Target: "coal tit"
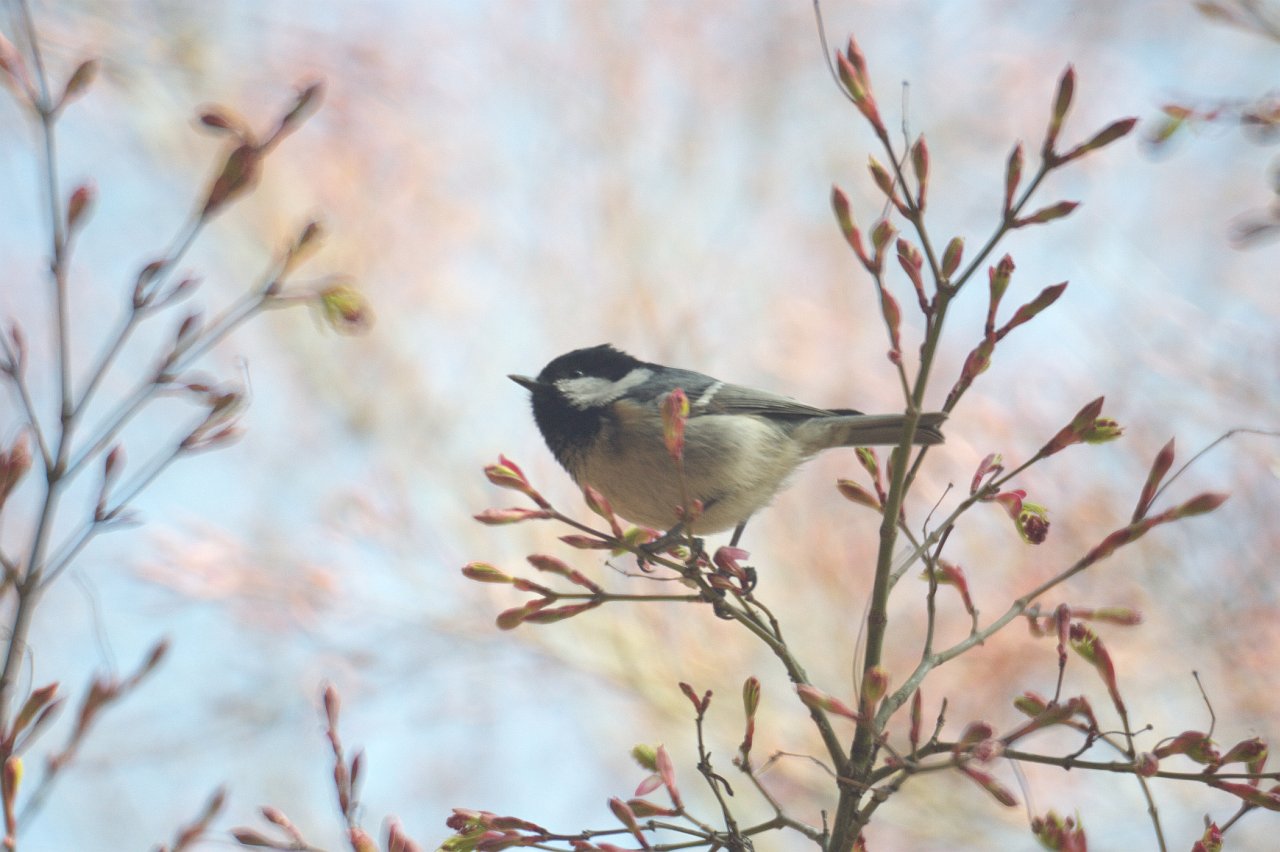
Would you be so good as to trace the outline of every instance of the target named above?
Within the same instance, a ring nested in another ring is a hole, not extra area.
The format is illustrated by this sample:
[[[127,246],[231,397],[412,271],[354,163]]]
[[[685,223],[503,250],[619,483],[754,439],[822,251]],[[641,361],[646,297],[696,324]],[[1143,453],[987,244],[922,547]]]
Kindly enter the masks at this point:
[[[848,409],[821,409],[764,391],[723,382],[701,373],[644,362],[606,344],[573,351],[551,360],[535,378],[513,374],[509,378],[531,391],[534,419],[553,455],[580,486],[590,484],[605,496],[619,515],[633,522],[664,530],[674,526],[682,496],[675,466],[664,444],[661,405],[669,392],[681,387],[691,403],[685,432],[684,465],[689,497],[701,501],[704,510],[687,532],[706,534],[735,527],[735,544],[749,516],[768,503],[799,464],[822,450],[844,446],[895,445],[902,439],[903,415],[868,415]],[[939,444],[944,440],[939,428],[947,414],[923,413],[913,439],[919,445]]]

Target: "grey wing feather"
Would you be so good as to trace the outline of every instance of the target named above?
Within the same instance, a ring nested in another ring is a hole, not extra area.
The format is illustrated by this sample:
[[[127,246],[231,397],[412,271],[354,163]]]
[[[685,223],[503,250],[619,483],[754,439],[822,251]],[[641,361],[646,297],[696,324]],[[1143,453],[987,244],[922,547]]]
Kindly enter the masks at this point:
[[[771,417],[790,417],[805,418],[831,416],[837,413],[831,410],[818,408],[801,403],[789,398],[752,388],[731,384],[723,384],[700,408],[707,414],[754,414]],[[856,413],[841,410],[841,414]]]

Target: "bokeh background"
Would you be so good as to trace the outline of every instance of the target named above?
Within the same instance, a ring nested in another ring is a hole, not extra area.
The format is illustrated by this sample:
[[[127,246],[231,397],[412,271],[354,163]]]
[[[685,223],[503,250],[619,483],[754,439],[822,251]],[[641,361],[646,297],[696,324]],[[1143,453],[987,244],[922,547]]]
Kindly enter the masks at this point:
[[[207,359],[209,374],[248,381],[253,397],[242,442],[179,464],[136,503],[145,525],[99,539],[40,604],[25,682],[59,681],[77,695],[95,671],[128,671],[160,635],[174,643],[163,668],[103,720],[24,836],[23,850],[142,849],[166,840],[220,783],[231,792],[209,849],[232,846],[226,828],[255,822],[257,805],[277,805],[319,846],[343,846],[316,697],[324,681],[342,690],[347,743],[367,749],[366,826],[394,813],[427,848],[447,835],[443,820],[455,805],[511,813],[566,831],[610,824],[605,798],[629,794],[644,775],[626,756],[635,742],[667,743],[694,798],[691,714],[675,683],[716,690],[712,747],[723,771],[741,734],[737,689],[750,673],[765,683],[756,753],[818,754],[806,718],[774,661],[704,607],[614,607],[557,625],[499,633],[492,618],[522,596],[462,580],[458,567],[479,558],[516,571],[526,553],[556,547],[551,527],[481,528],[470,515],[514,499],[485,482],[480,469],[506,452],[560,505],[578,506],[575,490],[540,442],[521,390],[505,380],[573,347],[611,341],[640,355],[825,404],[889,410],[900,403],[870,285],[841,239],[828,205],[831,184],[843,186],[865,224],[882,206],[864,168],[874,140],[828,76],[809,2],[540,2],[94,2],[33,3],[48,63],[59,80],[86,56],[102,58],[102,76],[59,126],[64,186],[92,179],[100,194],[74,262],[74,355],[91,359],[118,318],[136,271],[169,243],[211,173],[219,142],[193,128],[198,106],[221,103],[265,128],[303,81],[326,80],[325,107],[272,155],[259,189],[212,225],[184,264],[205,279],[197,301],[212,311],[242,292],[309,217],[323,218],[330,237],[300,277],[343,271],[358,280],[378,316],[369,335],[338,338],[302,310],[264,316]],[[1020,461],[1097,394],[1127,429],[1122,442],[1065,452],[1021,483],[1052,515],[1050,541],[1030,549],[995,508],[974,514],[950,546],[987,618],[1127,519],[1151,458],[1174,435],[1181,461],[1232,427],[1279,427],[1280,345],[1275,245],[1232,248],[1229,223],[1268,202],[1274,152],[1223,126],[1188,136],[1158,158],[1132,137],[1050,179],[1041,200],[1084,200],[1071,218],[1007,240],[1018,265],[1008,309],[1063,278],[1072,282],[1059,304],[1008,339],[949,425],[946,451],[932,455],[909,510],[918,523],[937,499],[952,503],[988,451]],[[1157,120],[1161,104],[1260,96],[1273,81],[1280,44],[1206,19],[1181,0],[1080,3],[827,0],[823,7],[833,46],[858,35],[888,123],[927,134],[934,161],[930,221],[936,244],[959,233],[976,249],[997,220],[1005,156],[1017,138],[1037,151],[1056,79],[1069,62],[1078,70],[1077,98],[1063,137],[1076,141],[1122,115]],[[1105,628],[1136,725],[1154,725],[1145,742],[1211,723],[1191,673],[1201,671],[1223,742],[1280,735],[1276,570],[1280,461],[1275,440],[1244,436],[1220,446],[1180,479],[1170,500],[1210,488],[1234,494],[1222,511],[1153,534],[1045,602],[1140,607],[1140,629]],[[807,467],[747,536],[763,592],[817,683],[845,696],[867,592],[877,519],[835,495],[834,478],[859,475],[852,454],[833,453]],[[6,259],[0,314],[27,329],[42,410],[51,414],[47,262],[35,128],[7,99],[0,104],[0,249]],[[1004,809],[965,780],[938,773],[913,783],[879,811],[870,839],[877,849],[1033,849],[1025,808]],[[1009,725],[1013,695],[1054,689],[1055,649],[1018,627],[939,671],[925,686],[926,714],[947,697],[949,734],[976,718]],[[995,770],[1037,812],[1081,813],[1095,849],[1152,848],[1151,830],[1132,780],[1029,770],[1023,787],[1002,764]],[[1206,813],[1225,820],[1235,800],[1197,788],[1155,785],[1171,845],[1188,849]],[[828,779],[808,759],[784,758],[765,777],[798,817],[817,824]],[[933,399],[938,404],[981,330],[982,282],[954,310]],[[904,673],[918,656],[923,586],[908,578],[896,596],[887,668]],[[177,317],[140,336],[103,388],[104,408],[145,370]],[[171,439],[185,412],[168,403],[151,409],[126,436],[132,460]],[[1240,848],[1265,848],[1276,820],[1254,813],[1235,830]],[[1076,662],[1066,682],[1110,719],[1101,685]],[[19,413],[11,393],[0,404],[0,438],[16,436]],[[591,554],[568,554],[575,566],[627,587]],[[950,598],[942,633],[958,640],[967,624]],[[24,514],[11,506],[2,541],[22,540]],[[763,849],[809,848],[797,838],[771,837]],[[59,520],[69,530],[86,508],[72,500]],[[921,323],[904,298],[913,346]]]

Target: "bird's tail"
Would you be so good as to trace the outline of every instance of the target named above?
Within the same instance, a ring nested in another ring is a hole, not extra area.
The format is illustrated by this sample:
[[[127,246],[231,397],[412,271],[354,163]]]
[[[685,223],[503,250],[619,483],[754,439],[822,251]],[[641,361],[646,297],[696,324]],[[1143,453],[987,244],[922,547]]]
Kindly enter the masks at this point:
[[[803,444],[809,453],[840,446],[897,445],[902,439],[905,416],[896,414],[874,415],[841,412],[839,416],[816,418],[798,425],[793,436]],[[945,439],[939,428],[948,415],[942,412],[922,413],[912,439],[915,445],[940,445]]]

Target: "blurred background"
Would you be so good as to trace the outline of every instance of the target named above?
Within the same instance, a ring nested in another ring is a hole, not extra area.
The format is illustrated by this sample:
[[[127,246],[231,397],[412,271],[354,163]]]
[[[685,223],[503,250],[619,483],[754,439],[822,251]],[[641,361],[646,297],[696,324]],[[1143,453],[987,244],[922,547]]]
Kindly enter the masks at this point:
[[[700,799],[689,707],[676,682],[715,691],[711,748],[723,773],[741,736],[740,684],[753,673],[765,684],[755,753],[820,751],[776,661],[705,607],[612,606],[557,625],[499,633],[492,618],[524,596],[461,579],[460,566],[479,559],[519,573],[525,553],[553,551],[617,590],[635,590],[596,556],[559,550],[552,526],[480,527],[473,513],[520,500],[486,482],[481,468],[507,453],[557,505],[585,514],[575,490],[543,445],[510,372],[532,373],[567,349],[609,341],[640,355],[827,405],[887,411],[901,404],[870,282],[842,240],[828,204],[832,184],[843,186],[865,227],[883,204],[864,169],[875,140],[829,77],[809,2],[224,2],[98,1],[32,4],[49,68],[59,81],[87,56],[103,60],[101,77],[59,124],[62,183],[95,182],[99,196],[73,262],[73,354],[84,364],[118,321],[137,271],[171,241],[212,173],[221,143],[194,128],[199,107],[220,103],[267,129],[303,82],[326,80],[325,106],[271,155],[259,189],[214,222],[183,264],[205,280],[194,300],[212,311],[243,293],[309,218],[321,217],[330,236],[299,278],[343,271],[360,283],[378,319],[365,337],[337,337],[303,310],[268,314],[205,359],[210,375],[247,379],[253,395],[241,442],[179,463],[135,504],[144,525],[96,540],[40,604],[24,684],[57,681],[77,697],[95,671],[129,672],[161,635],[173,641],[169,658],[144,686],[106,714],[23,837],[23,850],[142,849],[166,841],[220,783],[231,793],[210,849],[233,845],[225,828],[255,823],[258,805],[277,805],[319,846],[343,846],[317,698],[325,681],[341,689],[347,745],[366,749],[365,825],[394,813],[426,848],[435,847],[451,807],[483,808],[567,831],[612,825],[605,799],[629,795],[644,775],[627,757],[634,743],[668,744],[689,798]],[[983,455],[1022,461],[1094,396],[1127,428],[1121,442],[1066,451],[1020,482],[1054,522],[1046,544],[1027,547],[997,507],[974,510],[947,550],[966,570],[984,622],[1128,519],[1153,456],[1174,435],[1180,463],[1231,427],[1279,427],[1280,347],[1276,244],[1231,247],[1231,222],[1268,204],[1276,152],[1227,127],[1201,128],[1156,157],[1139,142],[1169,100],[1199,105],[1259,96],[1272,84],[1280,44],[1198,15],[1192,2],[826,2],[822,5],[833,48],[857,35],[887,124],[928,136],[933,166],[930,225],[937,246],[958,233],[976,251],[998,220],[1006,154],[1022,138],[1033,170],[1057,78],[1070,62],[1079,76],[1064,141],[1079,142],[1116,117],[1140,116],[1140,133],[1051,177],[1039,200],[1085,202],[1069,219],[1015,233],[1004,245],[1018,263],[1005,311],[1066,278],[1066,296],[1033,323],[1011,334],[948,425],[946,449],[930,456],[908,510],[917,526],[935,502],[954,506]],[[1201,672],[1223,742],[1280,735],[1278,589],[1280,453],[1274,440],[1241,435],[1202,459],[1170,490],[1169,502],[1209,489],[1233,493],[1221,511],[1158,531],[1044,601],[1141,608],[1141,628],[1103,627],[1136,726],[1153,725],[1143,744],[1211,722],[1191,672]],[[835,494],[836,477],[863,478],[851,453],[831,453],[805,468],[746,535],[761,591],[817,684],[845,698],[869,586],[878,518]],[[0,250],[7,259],[0,314],[28,331],[39,406],[52,416],[46,235],[35,127],[7,98],[0,102]],[[1003,809],[969,781],[943,772],[914,781],[876,813],[872,849],[1034,849],[1024,808]],[[948,698],[948,736],[976,718],[1007,728],[1022,690],[1054,691],[1056,650],[1017,625],[925,682],[927,718]],[[1153,848],[1144,804],[1132,779],[1028,769],[1022,783],[1001,763],[994,770],[1036,812],[1080,813],[1095,849]],[[1226,820],[1236,800],[1195,786],[1154,785],[1171,845],[1188,849],[1207,815]],[[938,406],[982,329],[987,292],[981,276],[953,310],[931,401]],[[765,778],[797,817],[817,825],[830,781],[810,760],[784,757]],[[918,657],[925,586],[909,576],[896,592],[886,668],[902,677]],[[145,372],[178,316],[138,337],[99,394],[103,412]],[[168,401],[147,411],[125,437],[133,460],[171,439],[187,412]],[[1064,691],[1089,695],[1107,726],[1117,724],[1097,678],[1073,661]],[[29,480],[8,508],[2,541],[20,541],[39,489]],[[1230,835],[1239,848],[1263,848],[1276,820],[1252,813]],[[911,354],[922,326],[904,279],[895,277]],[[944,590],[943,641],[963,638],[968,619]],[[20,430],[16,399],[0,402],[0,437],[7,446]],[[68,531],[93,503],[90,494],[58,518]],[[798,837],[772,836],[763,849],[811,848]],[[1047,734],[1031,744],[1059,754],[1073,746]],[[744,813],[767,813],[744,788]],[[72,712],[46,738],[61,743]]]

